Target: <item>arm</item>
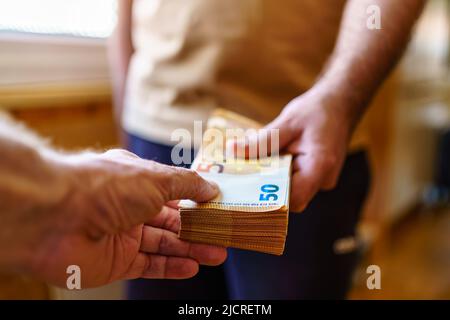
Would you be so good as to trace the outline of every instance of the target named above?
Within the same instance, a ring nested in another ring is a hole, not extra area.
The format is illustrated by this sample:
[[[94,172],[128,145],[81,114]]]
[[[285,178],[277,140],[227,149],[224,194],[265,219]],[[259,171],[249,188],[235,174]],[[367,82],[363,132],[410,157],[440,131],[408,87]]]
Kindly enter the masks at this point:
[[[328,94],[343,102],[343,112],[348,113],[352,122],[358,122],[368,104],[380,85],[400,58],[410,38],[412,27],[419,16],[426,1],[422,0],[409,0],[405,1],[391,0],[350,0],[345,9],[337,44],[328,64],[316,86],[320,87]],[[371,4],[380,7],[381,19],[381,29],[367,29],[366,22],[370,14],[365,11]]]
[[[109,60],[111,73],[113,84],[114,98],[115,112],[116,118],[119,124],[123,108],[124,99],[128,69],[131,57],[134,51],[131,34],[132,24],[132,14],[133,0],[118,0],[118,11],[117,24],[115,29],[109,40]]]
[[[318,191],[334,188],[346,156],[348,144],[354,129],[376,91],[400,57],[408,41],[413,25],[420,14],[425,0],[349,0],[346,6],[336,46],[327,65],[315,85],[305,93],[291,101],[279,116],[265,128],[269,130],[274,129],[279,130],[279,148],[294,154],[292,184],[291,205],[292,211],[302,211]],[[366,12],[367,7],[374,4],[381,8],[381,30],[371,30],[366,27],[366,21],[369,16]],[[267,130],[258,137],[252,137],[248,141],[267,140]]]
[[[196,274],[199,263],[214,265],[222,262],[226,254],[224,249],[198,244],[189,244],[178,239],[177,234],[180,223],[178,211],[167,203],[171,200],[190,198],[203,202],[216,195],[217,189],[192,171],[162,165],[141,159],[127,151],[114,150],[103,153],[88,152],[75,154],[62,154],[51,149],[37,137],[18,127],[10,120],[5,120],[0,116],[0,270],[30,274],[53,284],[64,286],[67,278],[66,270],[69,265],[79,265],[82,271],[82,287],[90,287],[103,285],[115,280],[137,278],[187,278]]]

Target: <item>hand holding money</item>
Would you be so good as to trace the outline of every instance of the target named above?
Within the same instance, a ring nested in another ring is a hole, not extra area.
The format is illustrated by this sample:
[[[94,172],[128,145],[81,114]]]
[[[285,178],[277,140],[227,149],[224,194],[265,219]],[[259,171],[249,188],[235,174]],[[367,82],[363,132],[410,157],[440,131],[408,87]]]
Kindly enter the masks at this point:
[[[204,180],[191,170],[166,166],[142,159],[131,153],[123,150],[112,150],[105,153],[88,152],[67,154],[53,150],[36,136],[15,124],[11,119],[0,117],[0,148],[2,152],[0,159],[0,252],[0,270],[20,272],[43,280],[48,283],[64,287],[70,282],[71,288],[88,288],[107,284],[113,281],[136,278],[168,278],[177,279],[193,277],[197,272],[200,264],[215,265],[222,263],[226,257],[226,249],[200,244],[191,244],[180,240],[177,235],[180,223],[178,211],[171,206],[170,200],[186,198],[205,202],[218,194],[217,188]]]
[[[352,133],[361,114],[354,114],[345,110],[349,105],[330,94],[330,88],[317,86],[293,100],[288,104],[280,115],[257,134],[253,135],[238,148],[248,149],[248,142],[263,141],[267,139],[266,132],[275,129],[279,129],[279,151],[293,154],[291,205],[291,212],[302,212],[316,194],[322,190],[329,190],[335,187],[347,153],[347,149]],[[268,150],[272,144],[268,142]]]
[[[234,247],[279,255],[283,253],[287,232],[289,205],[291,156],[287,155],[253,159],[246,159],[237,155],[230,156],[226,151],[227,140],[245,133],[245,129],[259,129],[260,125],[250,120],[223,110],[217,110],[210,118],[202,147],[193,164],[192,168],[204,178],[215,182],[220,187],[220,194],[215,198],[205,203],[198,203],[186,200],[180,202],[181,224],[180,235],[181,239],[229,247]]]

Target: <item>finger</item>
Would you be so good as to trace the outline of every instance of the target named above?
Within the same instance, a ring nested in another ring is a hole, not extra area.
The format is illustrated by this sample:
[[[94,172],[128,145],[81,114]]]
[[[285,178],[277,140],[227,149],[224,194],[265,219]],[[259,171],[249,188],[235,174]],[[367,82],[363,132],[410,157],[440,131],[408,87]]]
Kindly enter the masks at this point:
[[[142,276],[143,278],[158,279],[183,279],[190,278],[194,276],[198,273],[199,269],[199,264],[195,260],[187,258],[171,257],[164,256],[158,255],[150,255],[150,267],[144,272]]]
[[[165,229],[175,233],[178,233],[181,224],[180,213],[175,209],[171,208],[167,206],[164,206],[160,213],[150,219],[145,224],[153,227]]]
[[[325,178],[325,179],[322,184],[321,189],[324,190],[331,190],[335,188],[338,182],[342,166],[342,164],[339,164],[341,165],[337,165],[334,169],[333,168],[330,172]]]
[[[320,157],[320,156],[314,153],[310,153],[297,156],[294,160],[294,173],[292,177],[291,202],[291,210],[295,212],[299,212],[303,211],[311,200],[322,187],[323,183],[330,171],[329,166]]]
[[[141,252],[170,256],[185,257],[192,258],[201,264],[215,266],[223,263],[226,258],[226,251],[224,248],[202,244],[191,243],[180,240],[176,234],[167,230],[144,225],[140,250]]]
[[[169,257],[160,255],[139,253],[133,262],[125,276],[126,279],[144,278],[151,279],[185,279],[193,277],[198,273],[199,267],[198,263],[194,260],[189,258]]]
[[[262,158],[279,153],[281,149],[288,145],[292,139],[293,133],[290,127],[284,123],[284,121],[277,118],[273,122],[269,123],[266,127],[244,137],[233,140],[227,141],[227,157],[246,158],[246,159],[253,158]]]
[[[167,208],[168,207],[178,210],[179,208],[179,200],[173,200],[166,203]]]
[[[214,182],[203,179],[197,172],[182,168],[170,167],[170,171],[167,171],[165,177],[164,177],[166,193],[166,202],[173,200],[186,199],[190,199],[199,202],[204,202],[212,199],[218,195],[219,191],[219,187]]]
[[[345,160],[345,156],[346,152],[345,153],[344,151],[343,156],[336,157],[328,156],[326,160],[325,159],[326,164],[330,167],[329,173],[325,178],[322,185],[322,189],[325,190],[330,190],[335,188],[338,182]]]

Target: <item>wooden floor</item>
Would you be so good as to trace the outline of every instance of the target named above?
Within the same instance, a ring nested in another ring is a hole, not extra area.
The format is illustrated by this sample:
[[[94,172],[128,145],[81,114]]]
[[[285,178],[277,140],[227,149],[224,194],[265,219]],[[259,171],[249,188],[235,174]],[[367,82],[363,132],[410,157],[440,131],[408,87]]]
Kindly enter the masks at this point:
[[[351,299],[450,299],[450,209],[429,210],[422,209],[391,229],[382,243],[383,248],[379,249],[377,254],[369,254],[362,262],[358,271],[355,276],[355,285],[349,297]],[[367,266],[373,264],[379,265],[381,269],[381,290],[368,290],[366,285],[367,275],[365,271]]]

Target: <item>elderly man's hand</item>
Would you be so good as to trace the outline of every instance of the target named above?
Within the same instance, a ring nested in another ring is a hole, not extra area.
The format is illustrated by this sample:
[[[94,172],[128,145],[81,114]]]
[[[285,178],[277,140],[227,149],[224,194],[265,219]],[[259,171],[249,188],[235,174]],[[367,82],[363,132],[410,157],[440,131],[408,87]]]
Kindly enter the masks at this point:
[[[209,183],[192,171],[163,165],[141,159],[127,151],[115,150],[100,154],[89,154],[55,157],[48,157],[47,162],[52,177],[41,186],[56,195],[48,208],[34,219],[36,223],[33,249],[25,266],[30,273],[56,285],[65,286],[68,275],[66,271],[69,265],[78,265],[81,269],[81,284],[83,288],[103,285],[119,279],[148,278],[162,278],[179,279],[192,277],[198,272],[199,264],[212,265],[222,264],[226,257],[226,249],[205,245],[188,243],[178,239],[177,234],[180,224],[180,219],[173,200],[188,198],[202,202],[214,197],[218,191],[216,186]]]

